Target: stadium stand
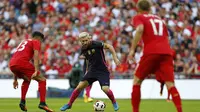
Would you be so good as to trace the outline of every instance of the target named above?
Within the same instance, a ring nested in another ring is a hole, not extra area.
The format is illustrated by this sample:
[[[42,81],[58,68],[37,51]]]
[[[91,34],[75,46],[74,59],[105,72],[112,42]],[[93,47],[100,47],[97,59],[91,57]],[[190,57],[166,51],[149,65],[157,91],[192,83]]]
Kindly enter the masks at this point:
[[[131,19],[136,13],[136,0],[2,0],[0,3],[0,78],[12,78],[12,75],[8,67],[8,62],[15,50],[15,49],[22,39],[26,39],[30,37],[32,32],[38,30],[43,32],[46,38],[42,46],[41,65],[42,72],[49,78],[65,78],[69,74],[72,69],[73,64],[79,61],[83,63],[83,60],[78,58],[80,49],[80,45],[77,41],[77,36],[80,32],[85,31],[91,33],[94,40],[100,40],[113,45],[122,64],[120,66],[116,67],[109,52],[105,51],[107,62],[111,73],[111,78],[122,79],[127,78],[131,78],[137,64],[130,64],[126,63],[126,59],[131,39],[133,38],[134,30],[131,24]],[[165,20],[168,27],[170,38],[170,42],[171,46],[175,52],[174,69],[175,67],[175,78],[180,79],[185,78],[200,79],[200,0],[152,0],[153,7],[152,8],[152,13],[160,15]],[[141,52],[141,45],[139,45],[136,53],[138,57]],[[51,74],[51,77],[47,74]]]

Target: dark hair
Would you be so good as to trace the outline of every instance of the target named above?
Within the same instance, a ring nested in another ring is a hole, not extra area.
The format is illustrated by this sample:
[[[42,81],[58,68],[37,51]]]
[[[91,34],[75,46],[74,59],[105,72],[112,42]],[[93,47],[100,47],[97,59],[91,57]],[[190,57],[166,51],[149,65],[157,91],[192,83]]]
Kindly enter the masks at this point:
[[[151,5],[149,1],[147,0],[139,0],[137,4],[137,7],[143,11],[150,11]]]
[[[32,33],[32,37],[34,38],[37,37],[41,37],[42,39],[43,40],[44,40],[44,36],[41,32],[37,31],[36,31]]]

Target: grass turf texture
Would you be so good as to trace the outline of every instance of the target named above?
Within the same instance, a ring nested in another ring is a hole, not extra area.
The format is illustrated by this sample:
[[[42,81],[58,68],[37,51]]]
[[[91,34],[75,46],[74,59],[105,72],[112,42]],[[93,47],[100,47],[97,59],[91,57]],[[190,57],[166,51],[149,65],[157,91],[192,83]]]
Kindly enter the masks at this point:
[[[175,108],[172,102],[167,102],[164,100],[142,100],[140,108],[140,112],[176,112]],[[19,103],[20,99],[10,98],[1,98],[0,101],[0,112],[21,112],[21,111],[18,105],[19,105]],[[93,103],[84,103],[82,98],[76,100],[71,110],[68,111],[71,112],[94,112],[93,109]],[[183,112],[200,112],[200,100],[183,100],[182,104],[183,106]],[[55,110],[55,112],[62,112],[58,109],[62,106],[70,99],[64,98],[49,98],[48,100],[47,98],[47,103],[51,109]],[[34,99],[36,98],[30,99],[30,98],[26,100],[27,108],[28,108],[28,112],[45,112],[39,109],[38,110],[39,99]],[[120,110],[117,112],[132,112],[131,109],[131,104],[129,99],[123,100],[124,99],[119,99],[117,100],[120,107]],[[107,99],[99,99],[106,103],[106,107],[105,112],[114,112],[111,102]]]

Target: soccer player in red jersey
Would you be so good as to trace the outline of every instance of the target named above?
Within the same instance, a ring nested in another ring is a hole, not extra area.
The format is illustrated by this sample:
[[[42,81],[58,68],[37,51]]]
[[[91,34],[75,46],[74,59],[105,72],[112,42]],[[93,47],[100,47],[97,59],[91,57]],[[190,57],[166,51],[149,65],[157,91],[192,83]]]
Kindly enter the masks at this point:
[[[177,112],[182,112],[182,108],[181,99],[179,93],[174,84],[173,64],[173,60],[172,51],[169,44],[168,39],[168,33],[167,28],[164,21],[158,16],[150,14],[151,6],[149,1],[147,0],[142,0],[138,1],[137,6],[139,14],[134,17],[133,20],[133,24],[136,29],[136,33],[134,39],[133,39],[131,48],[128,56],[128,60],[132,62],[133,58],[134,52],[138,42],[142,39],[144,43],[144,48],[143,55],[140,61],[134,77],[134,82],[132,90],[132,102],[133,112],[139,112],[139,106],[141,98],[141,94],[140,90],[142,82],[149,74],[154,74],[158,71],[162,72],[161,78],[165,83],[169,92],[172,96],[172,100],[176,106]]]
[[[38,107],[39,108],[44,110],[47,112],[53,112],[53,110],[49,109],[45,102],[46,96],[46,78],[40,75],[39,68],[39,54],[42,40],[44,39],[44,35],[41,33],[37,31],[32,33],[32,39],[23,40],[18,46],[16,49],[16,51],[13,55],[10,61],[9,66],[14,75],[14,80],[13,85],[14,89],[18,88],[18,83],[17,78],[21,78],[24,80],[21,87],[21,100],[19,105],[22,111],[27,111],[26,104],[26,94],[28,90],[31,79],[33,79],[37,81],[39,86],[38,89],[39,89],[40,97],[40,103]],[[34,64],[33,65],[30,61],[33,59],[34,60]]]

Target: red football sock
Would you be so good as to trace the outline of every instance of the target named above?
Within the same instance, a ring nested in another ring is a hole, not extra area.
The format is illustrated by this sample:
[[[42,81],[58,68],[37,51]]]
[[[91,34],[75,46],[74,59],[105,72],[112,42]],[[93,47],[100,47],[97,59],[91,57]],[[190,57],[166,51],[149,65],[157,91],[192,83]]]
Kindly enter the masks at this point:
[[[116,101],[113,93],[110,89],[106,94],[112,102],[113,103],[117,102]]]
[[[141,98],[140,85],[134,85],[132,89],[132,100],[131,98],[133,110],[132,112],[139,112],[139,106]]]
[[[177,87],[172,87],[169,91],[172,96],[172,99],[177,109],[177,112],[182,112],[182,108],[181,99],[179,93],[176,88]]]
[[[92,85],[90,85],[86,87],[86,96],[89,97],[90,97],[90,92]]]
[[[40,97],[40,102],[45,102],[46,96],[46,80],[42,81],[40,81],[38,82],[39,86],[38,91],[39,89]]]
[[[21,100],[25,100],[26,98],[26,94],[28,90],[30,82],[28,81],[23,81],[21,88]]]
[[[74,104],[73,103],[76,99],[80,93],[82,91],[80,91],[76,89],[72,92],[71,98],[70,96],[70,100],[68,104],[70,105]]]

